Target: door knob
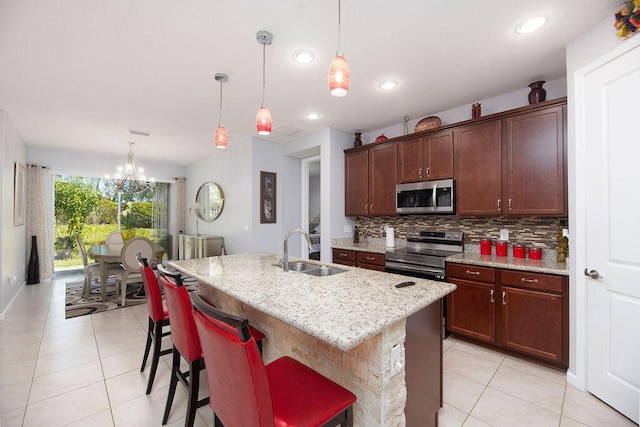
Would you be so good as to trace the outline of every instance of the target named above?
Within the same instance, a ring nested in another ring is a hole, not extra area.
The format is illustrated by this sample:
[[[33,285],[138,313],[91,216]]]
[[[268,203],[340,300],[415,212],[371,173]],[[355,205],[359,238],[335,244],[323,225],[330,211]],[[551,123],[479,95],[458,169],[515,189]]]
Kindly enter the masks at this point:
[[[602,277],[597,270],[593,270],[589,271],[585,268],[584,273],[584,275],[589,277],[593,279],[603,279],[603,275]]]

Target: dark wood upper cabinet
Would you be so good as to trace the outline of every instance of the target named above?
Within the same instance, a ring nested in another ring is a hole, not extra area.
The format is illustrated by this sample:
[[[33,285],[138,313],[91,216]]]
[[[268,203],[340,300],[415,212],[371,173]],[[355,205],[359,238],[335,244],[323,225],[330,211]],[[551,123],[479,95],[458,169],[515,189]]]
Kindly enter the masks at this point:
[[[396,216],[395,201],[395,190],[397,175],[397,156],[395,144],[381,144],[367,149],[345,153],[345,216]]]
[[[431,134],[423,139],[424,166],[427,170],[422,173],[426,176],[425,180],[448,179],[454,177],[454,156],[453,131],[447,131],[434,134]]]
[[[454,133],[456,195],[457,215],[500,215],[502,211],[502,169],[501,124],[498,120],[457,128]]]
[[[453,157],[453,133],[451,130],[428,135],[418,138],[402,141],[397,144],[398,158],[398,183],[404,183],[453,178],[453,166],[454,162]]]
[[[369,215],[376,216],[396,216],[396,211],[395,200],[397,176],[397,154],[395,145],[391,144],[387,144],[374,147],[370,150],[369,159],[370,164],[369,173]]]
[[[505,188],[506,210],[505,214],[512,215],[565,215],[567,211],[566,204],[566,162],[564,138],[564,107],[556,106],[551,108],[531,112],[504,119],[504,131],[506,146],[506,173],[504,181]]]
[[[369,195],[369,151],[365,150],[345,154],[345,216],[363,216],[368,215]]]

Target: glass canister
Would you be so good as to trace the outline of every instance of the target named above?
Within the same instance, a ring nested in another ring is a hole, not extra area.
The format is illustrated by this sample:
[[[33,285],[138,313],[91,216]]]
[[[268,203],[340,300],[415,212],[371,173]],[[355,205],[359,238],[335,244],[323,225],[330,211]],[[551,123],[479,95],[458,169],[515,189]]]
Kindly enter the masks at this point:
[[[533,247],[529,249],[529,258],[533,260],[538,260],[542,259],[542,250],[541,248]]]
[[[515,258],[525,258],[526,254],[526,249],[525,245],[521,244],[514,244],[512,248],[513,256]]]
[[[491,239],[481,239],[480,242],[480,253],[483,255],[491,255],[492,250],[491,249],[492,242]]]
[[[501,256],[499,257],[507,256],[507,241],[503,240],[500,240],[496,241],[496,256]]]

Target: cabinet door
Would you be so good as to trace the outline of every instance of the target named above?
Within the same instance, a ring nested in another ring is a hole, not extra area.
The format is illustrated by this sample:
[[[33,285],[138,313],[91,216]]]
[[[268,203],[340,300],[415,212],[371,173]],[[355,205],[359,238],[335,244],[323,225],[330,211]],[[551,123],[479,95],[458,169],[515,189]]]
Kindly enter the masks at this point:
[[[447,327],[450,332],[457,333],[487,342],[494,343],[496,338],[495,311],[495,285],[470,281],[453,279],[448,280],[457,285],[457,289],[452,293],[447,296]]]
[[[434,134],[424,139],[424,161],[425,169],[423,173],[425,180],[448,179],[453,178],[454,174],[454,161],[453,134],[450,130],[446,132]]]
[[[405,183],[418,182],[422,181],[425,174],[423,167],[423,143],[422,137],[410,140],[401,142],[397,144],[398,165],[398,183]]]
[[[563,343],[564,339],[563,324],[563,299],[561,295],[515,288],[503,285],[500,299],[502,314],[502,336],[503,346],[508,348],[556,362],[563,362]]]
[[[507,215],[566,215],[566,198],[564,126],[563,107],[558,106],[505,119],[507,153],[505,206]]]
[[[396,216],[396,199],[397,163],[397,153],[395,144],[387,144],[382,146],[372,148],[369,152],[369,203],[369,215],[376,216]]]
[[[462,127],[455,130],[454,135],[456,193],[456,214],[461,215],[500,215],[502,211],[501,188],[501,122],[497,120],[475,125]]]
[[[345,216],[363,216],[368,214],[369,198],[369,150],[357,151],[359,152],[345,154]]]

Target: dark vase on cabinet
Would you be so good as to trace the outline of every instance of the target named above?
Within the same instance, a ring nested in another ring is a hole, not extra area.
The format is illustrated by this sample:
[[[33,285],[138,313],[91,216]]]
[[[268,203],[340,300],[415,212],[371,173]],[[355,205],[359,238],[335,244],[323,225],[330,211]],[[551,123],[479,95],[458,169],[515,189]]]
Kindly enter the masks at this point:
[[[37,240],[36,236],[32,236],[31,247],[31,251],[28,265],[27,276],[27,284],[36,284],[40,282],[39,269],[39,261],[37,247]]]
[[[531,90],[528,96],[529,104],[535,104],[546,100],[546,91],[543,87],[544,81],[538,81],[528,84]]]

